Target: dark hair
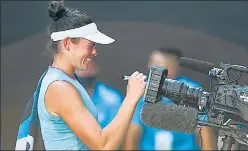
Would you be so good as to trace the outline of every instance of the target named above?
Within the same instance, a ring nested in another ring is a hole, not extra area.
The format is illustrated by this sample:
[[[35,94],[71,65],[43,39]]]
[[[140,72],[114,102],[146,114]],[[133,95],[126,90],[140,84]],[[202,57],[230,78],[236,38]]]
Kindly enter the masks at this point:
[[[155,50],[160,52],[166,55],[167,54],[174,56],[176,56],[178,60],[182,57],[183,57],[183,52],[180,50],[182,49],[170,47],[163,47],[161,48],[155,49]]]
[[[52,18],[52,22],[48,28],[48,33],[50,38],[51,33],[61,31],[77,28],[89,24],[93,22],[91,18],[86,13],[78,11],[79,10],[74,9],[70,9],[64,6],[64,1],[62,0],[58,0],[60,1],[53,1],[49,2],[48,13],[51,18]],[[51,39],[48,45],[48,52],[52,53],[53,56],[57,51],[58,49],[58,42],[53,42]],[[76,38],[72,38],[72,39],[75,43],[79,40]]]

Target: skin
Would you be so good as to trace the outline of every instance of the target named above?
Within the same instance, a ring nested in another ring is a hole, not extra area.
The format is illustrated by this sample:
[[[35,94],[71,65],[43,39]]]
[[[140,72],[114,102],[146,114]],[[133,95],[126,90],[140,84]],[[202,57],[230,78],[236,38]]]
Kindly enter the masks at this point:
[[[75,73],[76,71],[77,76],[82,78],[86,77],[90,77],[97,76],[99,72],[99,70],[98,66],[94,63],[94,67],[93,64],[91,68],[89,66],[89,70],[85,71],[76,70]],[[89,95],[90,96],[92,97],[95,87],[94,88],[95,80],[90,86],[86,87],[85,88],[87,92]]]
[[[149,57],[148,62],[148,68],[149,68],[153,66],[158,66],[163,67],[168,69],[168,78],[173,79],[177,73],[178,65],[178,61],[176,57],[177,56],[170,55],[166,55],[158,51],[153,51]],[[128,130],[126,138],[123,144],[123,149],[126,150],[138,150],[139,148],[138,146],[140,138],[142,134],[142,129],[139,125],[131,124]],[[217,146],[213,138],[215,138],[211,128],[209,127],[203,126],[201,130],[201,137],[202,135],[201,139],[199,133],[199,128],[196,129],[197,142],[202,148],[202,150],[216,150]]]
[[[126,96],[116,116],[109,125],[107,125],[103,130],[91,113],[87,110],[79,93],[75,87],[71,84],[67,82],[63,81],[55,81],[49,86],[45,95],[45,102],[47,109],[49,113],[55,116],[59,116],[63,119],[78,138],[92,150],[114,150],[118,148],[123,140],[124,137],[129,126],[137,103],[141,96],[143,95],[146,83],[145,82],[146,76],[136,71],[132,74],[127,86]],[[87,70],[88,64],[93,57],[97,55],[96,49],[93,42],[85,39],[80,39],[78,43],[73,43],[71,38],[66,38],[59,42],[59,50],[54,59],[52,66],[58,68],[62,70],[68,75],[73,79],[75,70]]]

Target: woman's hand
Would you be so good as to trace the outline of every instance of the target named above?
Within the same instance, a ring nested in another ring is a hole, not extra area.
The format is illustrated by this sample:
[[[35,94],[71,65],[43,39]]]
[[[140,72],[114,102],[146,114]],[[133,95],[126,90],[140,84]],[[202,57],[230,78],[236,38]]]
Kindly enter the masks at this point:
[[[137,71],[133,73],[130,77],[128,81],[126,96],[126,98],[130,98],[128,99],[132,101],[135,103],[137,103],[142,95],[143,95],[146,85],[145,79],[148,78],[142,73],[140,73]]]

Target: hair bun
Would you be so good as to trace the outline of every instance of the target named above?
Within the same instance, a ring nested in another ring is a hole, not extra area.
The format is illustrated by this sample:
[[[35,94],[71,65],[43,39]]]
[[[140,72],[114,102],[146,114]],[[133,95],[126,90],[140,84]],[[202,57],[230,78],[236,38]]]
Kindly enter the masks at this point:
[[[67,12],[66,8],[64,6],[64,1],[62,0],[58,1],[51,1],[49,4],[48,12],[50,17],[55,21],[63,17]]]

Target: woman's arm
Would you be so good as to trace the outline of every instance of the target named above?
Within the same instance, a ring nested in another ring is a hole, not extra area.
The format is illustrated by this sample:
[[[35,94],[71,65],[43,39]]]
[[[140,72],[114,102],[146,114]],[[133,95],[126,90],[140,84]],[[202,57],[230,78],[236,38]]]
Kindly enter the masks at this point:
[[[127,88],[127,94],[116,116],[109,125],[102,129],[101,128],[96,120],[87,109],[83,103],[81,96],[72,84],[62,81],[57,81],[51,84],[47,90],[46,99],[46,103],[49,113],[60,116],[68,125],[79,139],[88,146],[92,150],[99,149],[110,150],[117,149],[121,143],[130,124],[131,119],[135,108],[138,101],[143,94],[145,87],[145,83],[144,81],[146,77],[136,71],[129,80]]]
[[[139,142],[142,134],[142,127],[139,125],[133,124],[131,123],[127,132],[125,139],[123,143],[122,149],[125,150],[140,150],[139,146]]]

